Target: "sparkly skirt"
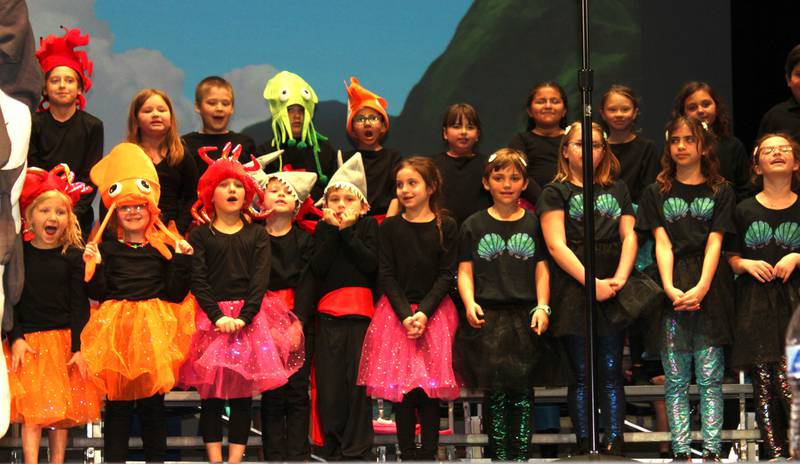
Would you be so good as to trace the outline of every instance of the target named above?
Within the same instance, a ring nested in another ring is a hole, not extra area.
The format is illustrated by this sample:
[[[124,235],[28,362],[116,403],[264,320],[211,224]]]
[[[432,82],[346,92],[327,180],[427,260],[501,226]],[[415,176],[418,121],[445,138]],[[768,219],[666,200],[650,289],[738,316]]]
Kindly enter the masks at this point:
[[[248,325],[236,332],[228,334],[218,332],[203,310],[198,306],[196,312],[197,331],[194,336],[187,361],[181,369],[179,384],[180,388],[195,388],[202,398],[242,398],[277,388],[287,383],[289,377],[301,367],[305,359],[303,331],[300,322],[281,299],[268,292],[263,299],[259,310]],[[224,315],[236,318],[244,304],[243,300],[218,302]]]
[[[736,302],[735,333],[731,365],[736,368],[748,368],[760,363],[780,363],[785,355],[785,338],[788,325],[794,311],[800,304],[800,272],[795,271],[793,276],[787,283],[777,280],[765,283],[760,283],[748,274],[742,274],[736,280]]]
[[[47,427],[66,428],[98,421],[102,404],[102,395],[88,377],[83,379],[76,365],[67,365],[73,354],[71,350],[71,333],[69,329],[63,329],[24,334],[25,340],[35,352],[26,354],[24,362],[15,373],[9,370],[9,384],[11,399],[10,422]],[[6,342],[3,346],[7,364],[11,367],[11,350]]]
[[[444,298],[430,319],[422,336],[416,339],[408,339],[406,330],[392,308],[387,297],[383,296],[377,304],[376,310],[365,336],[357,380],[357,384],[366,386],[368,396],[382,398],[395,402],[401,402],[405,394],[416,388],[422,388],[429,397],[450,400],[458,397],[460,389],[455,377],[452,365],[452,343],[456,330],[458,319],[454,304],[448,296]],[[411,305],[412,313],[418,305]]]
[[[82,353],[88,364],[92,379],[99,389],[106,394],[109,400],[135,400],[169,392],[175,385],[179,368],[185,359],[191,337],[195,330],[194,317],[194,300],[190,295],[182,303],[176,304],[157,299],[139,301],[119,300],[106,300],[93,312],[81,335]]]

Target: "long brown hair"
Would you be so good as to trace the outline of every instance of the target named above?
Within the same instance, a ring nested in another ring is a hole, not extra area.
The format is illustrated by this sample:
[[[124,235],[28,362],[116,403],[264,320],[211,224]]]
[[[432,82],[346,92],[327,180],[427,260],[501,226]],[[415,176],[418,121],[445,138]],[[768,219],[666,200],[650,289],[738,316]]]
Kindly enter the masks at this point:
[[[716,154],[716,137],[711,131],[704,128],[704,123],[697,119],[684,116],[678,116],[670,121],[666,127],[665,147],[661,159],[661,170],[657,176],[656,180],[659,185],[662,194],[669,192],[672,187],[672,183],[675,178],[677,169],[675,162],[672,158],[669,140],[673,132],[684,124],[697,139],[698,149],[701,154],[701,173],[705,177],[707,186],[716,194],[726,181],[720,174],[719,160]]]
[[[606,187],[613,183],[616,176],[620,170],[620,164],[618,160],[611,150],[601,126],[597,123],[592,122],[592,132],[598,132],[601,136],[603,147],[603,157],[593,174],[593,182]],[[553,181],[556,182],[569,182],[572,178],[572,173],[570,169],[568,159],[564,156],[568,148],[568,144],[576,140],[577,130],[582,127],[582,122],[574,122],[568,126],[559,146],[557,165],[557,171]]]
[[[714,102],[716,107],[716,116],[714,121],[711,125],[711,129],[716,136],[726,136],[731,134],[731,120],[724,103],[718,93],[708,83],[699,81],[690,81],[683,85],[676,96],[672,113],[673,120],[679,116],[686,116],[684,109],[686,99],[696,92],[701,90],[706,91]]]
[[[170,166],[177,166],[183,160],[184,154],[184,148],[178,133],[177,120],[172,103],[168,95],[164,91],[153,88],[147,88],[140,91],[132,100],[129,108],[128,119],[128,128],[127,141],[136,144],[141,144],[141,135],[138,120],[138,113],[146,101],[151,97],[156,95],[161,97],[166,104],[170,112],[170,116],[171,124],[169,130],[160,143],[159,148],[166,151],[166,160]]]
[[[756,173],[755,169],[759,165],[761,150],[761,144],[767,139],[775,137],[784,139],[791,148],[794,160],[796,165],[800,165],[800,145],[788,134],[784,132],[778,132],[776,133],[769,133],[765,134],[758,139],[755,145],[756,147],[754,151],[753,162],[751,167],[752,173],[752,181],[759,189],[763,188],[763,176]],[[796,192],[800,189],[800,169],[793,172],[791,184],[792,190]]]
[[[428,200],[429,207],[434,214],[436,225],[439,234],[440,246],[444,246],[444,240],[442,226],[442,215],[445,213],[442,205],[442,195],[441,190],[443,182],[441,174],[432,159],[428,157],[418,156],[412,156],[403,160],[394,167],[393,174],[393,178],[396,179],[399,171],[405,168],[409,168],[419,173],[425,183],[426,187],[431,189],[431,193]],[[406,209],[399,203],[400,213]]]

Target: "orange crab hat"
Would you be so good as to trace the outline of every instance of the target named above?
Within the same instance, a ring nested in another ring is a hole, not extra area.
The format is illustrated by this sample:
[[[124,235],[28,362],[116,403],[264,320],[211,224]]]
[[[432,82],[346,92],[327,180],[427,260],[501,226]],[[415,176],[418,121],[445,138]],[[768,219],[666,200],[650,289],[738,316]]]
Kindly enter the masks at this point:
[[[349,86],[345,83],[346,90],[348,95],[348,110],[346,128],[348,134],[352,134],[352,121],[360,109],[366,108],[370,108],[382,115],[385,128],[388,130],[389,126],[389,119],[386,110],[388,104],[385,99],[366,89],[362,86],[357,78],[351,77]]]

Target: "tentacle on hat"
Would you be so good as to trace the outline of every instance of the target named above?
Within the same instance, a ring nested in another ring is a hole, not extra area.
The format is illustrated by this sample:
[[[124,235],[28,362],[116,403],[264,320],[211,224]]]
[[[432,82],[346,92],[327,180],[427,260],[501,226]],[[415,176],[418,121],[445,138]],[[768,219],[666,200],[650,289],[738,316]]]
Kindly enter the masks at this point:
[[[89,45],[89,34],[82,35],[79,28],[69,29],[61,25],[65,32],[64,36],[60,37],[52,34],[40,40],[40,47],[35,54],[45,75],[56,66],[66,66],[74,70],[80,76],[82,83],[82,91],[77,100],[78,105],[80,109],[84,109],[86,101],[83,94],[89,91],[92,86],[93,63],[84,50],[75,51],[76,47]],[[44,97],[38,106],[40,110],[45,110],[45,102]]]
[[[37,197],[46,192],[51,191],[58,191],[66,195],[72,205],[76,204],[81,196],[93,192],[92,187],[81,182],[73,182],[75,177],[73,172],[71,172],[67,164],[61,163],[49,171],[36,167],[31,167],[27,169],[20,199],[20,206],[22,213],[23,230],[28,230],[29,226],[24,213]],[[25,234],[23,239],[28,240],[32,239],[32,236]]]

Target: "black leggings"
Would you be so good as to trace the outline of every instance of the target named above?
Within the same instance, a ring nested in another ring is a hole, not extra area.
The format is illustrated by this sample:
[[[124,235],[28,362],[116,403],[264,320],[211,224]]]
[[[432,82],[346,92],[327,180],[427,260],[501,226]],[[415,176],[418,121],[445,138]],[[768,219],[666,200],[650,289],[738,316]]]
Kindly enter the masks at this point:
[[[210,398],[201,400],[200,429],[204,443],[210,443],[221,442],[223,437],[223,415],[226,399]],[[246,445],[249,437],[252,411],[252,398],[235,398],[227,400],[230,404],[229,433],[229,443]]]
[[[123,462],[127,460],[131,421],[134,411],[140,416],[142,427],[142,436],[145,462],[161,462],[165,460],[167,447],[166,442],[167,435],[165,417],[164,395],[157,394],[153,396],[133,401],[106,401],[105,408],[104,442],[105,444],[106,462]]]
[[[393,404],[397,427],[398,444],[404,461],[416,460],[423,461],[434,461],[439,441],[439,398],[430,398],[421,388],[417,388],[404,395],[402,402]],[[415,428],[418,418],[421,429],[422,448],[417,449],[415,443]]]

